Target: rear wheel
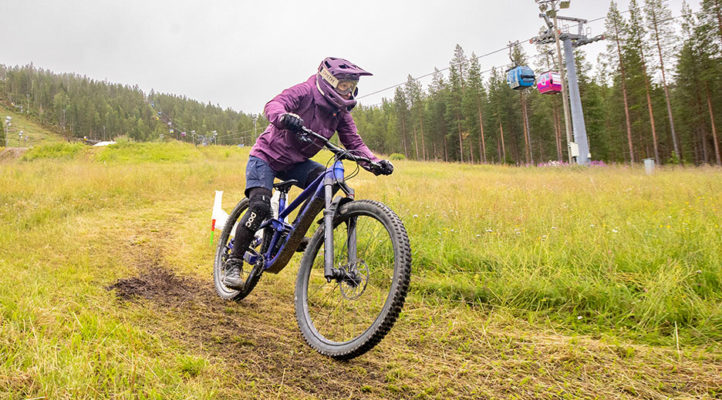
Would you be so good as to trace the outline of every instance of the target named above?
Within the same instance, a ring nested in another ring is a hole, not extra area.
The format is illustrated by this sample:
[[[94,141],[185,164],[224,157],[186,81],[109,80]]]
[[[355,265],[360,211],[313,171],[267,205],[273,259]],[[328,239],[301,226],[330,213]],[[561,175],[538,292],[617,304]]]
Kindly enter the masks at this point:
[[[408,236],[400,218],[382,203],[366,200],[348,202],[341,206],[333,224],[334,257],[333,264],[343,277],[328,282],[324,276],[324,226],[320,226],[313,236],[302,258],[295,289],[295,304],[297,320],[302,334],[309,345],[322,354],[340,359],[350,359],[365,353],[376,345],[389,331],[395,322],[403,306],[410,281],[411,267],[411,254]]]
[[[244,263],[241,273],[241,277],[244,282],[243,288],[239,290],[227,287],[223,282],[226,275],[225,262],[229,257],[231,253],[236,229],[236,225],[248,208],[249,200],[244,197],[236,206],[230,215],[218,239],[218,245],[214,261],[213,276],[214,274],[214,284],[216,291],[220,297],[226,300],[232,300],[239,301],[246,297],[253,289],[260,278],[262,267],[260,263],[254,266]]]

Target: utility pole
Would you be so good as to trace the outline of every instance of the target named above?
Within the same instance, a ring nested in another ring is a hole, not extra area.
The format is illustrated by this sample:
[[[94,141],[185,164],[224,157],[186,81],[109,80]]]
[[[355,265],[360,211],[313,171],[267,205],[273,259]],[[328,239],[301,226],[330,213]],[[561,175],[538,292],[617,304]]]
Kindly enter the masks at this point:
[[[567,139],[569,147],[569,158],[571,163],[572,153],[577,153],[577,163],[586,166],[589,162],[589,148],[581,101],[576,74],[576,69],[573,48],[588,44],[603,39],[602,35],[589,39],[583,32],[583,27],[587,20],[576,18],[557,16],[556,6],[558,1],[560,8],[568,8],[570,0],[536,0],[543,12],[540,17],[544,19],[548,28],[546,32],[531,40],[545,44],[555,41],[557,48],[559,66],[562,73],[562,87],[563,101],[565,108],[565,120],[567,131]],[[560,39],[564,45],[566,66],[571,107],[574,142],[570,141],[569,123],[564,70],[561,64],[560,53]],[[578,34],[565,33],[560,34],[557,25],[557,20],[573,21],[578,23]],[[553,18],[553,22],[549,20],[551,15]],[[550,4],[552,9],[547,9]]]
[[[565,128],[567,143],[568,147],[571,142],[571,128],[569,106],[569,102],[567,92],[567,88],[565,68],[562,63],[560,44],[560,38],[556,14],[554,11],[554,17],[553,21],[557,60],[557,65],[560,71],[563,109],[565,124]],[[568,161],[571,165],[572,159],[572,152],[568,150]]]
[[[539,15],[546,19],[549,29],[553,29],[554,40],[556,47],[556,64],[559,69],[561,77],[561,88],[566,137],[568,147],[572,141],[571,138],[572,134],[571,126],[565,69],[562,63],[562,59],[560,45],[560,37],[557,20],[557,6],[558,0],[536,0],[539,5],[540,11],[547,13]],[[559,8],[568,8],[571,1],[563,1],[559,4]],[[572,163],[572,152],[568,149],[568,162]],[[553,24],[549,25],[548,15],[553,15]],[[547,9],[548,5],[551,8]],[[550,32],[548,30],[546,34]]]

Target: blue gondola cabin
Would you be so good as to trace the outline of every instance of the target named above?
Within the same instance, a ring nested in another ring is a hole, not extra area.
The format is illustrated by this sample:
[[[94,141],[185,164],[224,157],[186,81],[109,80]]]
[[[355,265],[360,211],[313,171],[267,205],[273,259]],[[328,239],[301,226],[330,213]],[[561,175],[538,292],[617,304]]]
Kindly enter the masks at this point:
[[[526,66],[518,66],[511,69],[507,72],[507,82],[510,87],[515,90],[519,90],[527,88],[533,86],[535,81],[535,77],[534,73],[532,69]]]
[[[555,94],[561,92],[561,77],[559,73],[550,71],[540,75],[537,84],[538,91],[542,94]]]

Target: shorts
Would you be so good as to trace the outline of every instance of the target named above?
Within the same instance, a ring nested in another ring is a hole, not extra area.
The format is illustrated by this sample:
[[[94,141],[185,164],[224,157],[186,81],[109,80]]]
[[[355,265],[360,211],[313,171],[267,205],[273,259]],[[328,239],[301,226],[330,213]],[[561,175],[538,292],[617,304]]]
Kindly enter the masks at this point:
[[[312,160],[308,160],[292,165],[287,171],[274,171],[266,162],[259,158],[250,155],[246,169],[246,186],[245,193],[247,197],[250,189],[260,187],[272,190],[274,179],[278,178],[282,180],[296,179],[299,183],[295,185],[301,188],[305,188],[306,183],[310,174],[316,171],[321,172],[326,169],[320,164]]]

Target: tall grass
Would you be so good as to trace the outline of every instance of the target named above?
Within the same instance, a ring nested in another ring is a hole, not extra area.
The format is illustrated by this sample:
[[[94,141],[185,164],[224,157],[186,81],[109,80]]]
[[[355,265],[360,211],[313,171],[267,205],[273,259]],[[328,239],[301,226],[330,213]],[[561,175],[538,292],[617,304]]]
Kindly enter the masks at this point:
[[[84,161],[40,160],[0,165],[0,393],[14,393],[23,397],[78,398],[142,397],[149,398],[209,397],[214,392],[214,379],[204,379],[203,384],[187,379],[188,374],[202,377],[209,373],[202,368],[207,364],[181,348],[171,348],[140,328],[153,319],[153,315],[126,314],[113,301],[113,294],[104,289],[117,278],[135,273],[135,267],[123,252],[124,244],[133,238],[142,222],[132,211],[162,204],[167,208],[185,194],[203,186],[214,167],[199,165],[190,168],[180,165],[113,165]]]
[[[365,171],[349,183],[359,197],[384,201],[402,217],[411,238],[413,253],[412,295],[503,309],[523,318],[550,320],[557,327],[580,333],[601,332],[633,338],[642,343],[674,343],[676,332],[683,343],[718,346],[722,338],[722,243],[719,224],[722,219],[722,172],[718,169],[663,169],[650,176],[626,167],[580,169],[522,168],[399,161],[392,177],[375,177]],[[28,396],[38,393],[52,397],[103,397],[133,392],[132,385],[144,386],[143,397],[206,396],[214,389],[200,388],[192,377],[207,386],[217,384],[207,361],[178,348],[166,349],[132,322],[153,317],[126,315],[104,288],[118,278],[132,273],[135,267],[118,242],[143,242],[146,227],[165,226],[179,235],[171,238],[177,251],[169,255],[185,272],[211,279],[198,268],[209,264],[213,249],[207,245],[213,190],[226,190],[224,206],[228,211],[242,194],[247,149],[131,143],[99,149],[82,148],[66,159],[68,145],[32,150],[26,160],[0,164],[0,386],[22,388]],[[85,387],[93,387],[99,393],[79,395]],[[322,153],[317,159],[323,163],[328,156]]]
[[[722,340],[721,266],[722,175],[719,169],[665,169],[651,176],[627,167],[576,169],[498,167],[400,161],[395,175],[376,178],[366,172],[350,182],[360,197],[383,200],[401,215],[408,228],[414,251],[414,291],[449,299],[541,313],[579,330],[622,329],[655,341],[670,337],[676,324],[692,341]],[[187,144],[125,143],[101,149],[89,149],[94,161],[58,162],[21,163],[4,168],[2,201],[18,211],[2,215],[6,225],[24,231],[42,223],[105,207],[122,209],[165,199],[209,196],[212,189],[241,189],[246,150],[234,148],[196,148]],[[39,146],[29,152],[25,159],[60,158],[79,153],[74,145]]]
[[[418,279],[414,288],[427,294],[551,315],[568,325],[582,330],[621,329],[655,340],[671,336],[676,325],[686,327],[686,334],[700,342],[722,339],[722,311],[720,307],[722,275],[722,244],[719,225],[722,220],[722,175],[718,169],[664,170],[653,176],[624,167],[581,169],[536,169],[408,163],[399,166],[400,173],[392,179],[380,180],[369,186],[373,196],[383,198],[402,214],[411,235]]]

